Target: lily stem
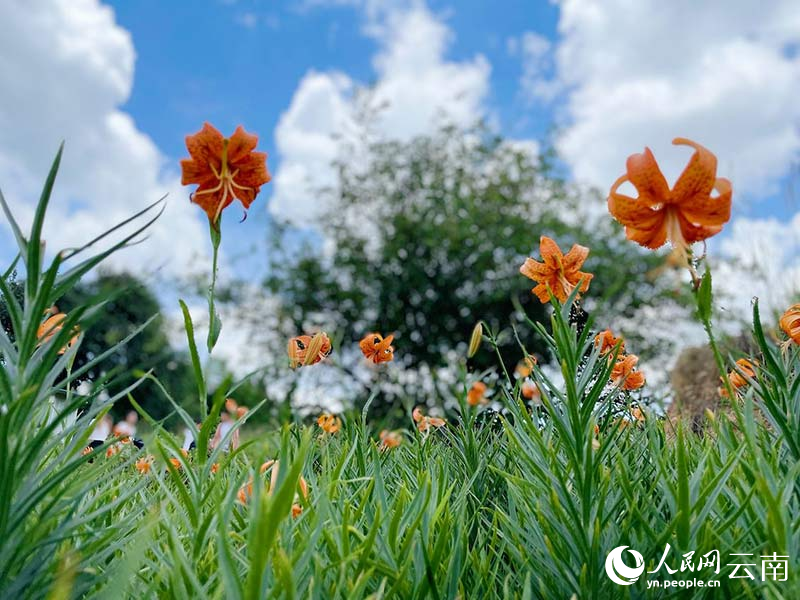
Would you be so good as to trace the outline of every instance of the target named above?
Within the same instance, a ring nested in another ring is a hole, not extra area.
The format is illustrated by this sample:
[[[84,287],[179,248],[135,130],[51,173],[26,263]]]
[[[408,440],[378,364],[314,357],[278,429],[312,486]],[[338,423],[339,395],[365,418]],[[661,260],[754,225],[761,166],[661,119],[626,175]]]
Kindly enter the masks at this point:
[[[207,349],[210,356],[219,336],[219,327],[217,315],[215,308],[215,291],[218,268],[218,257],[221,238],[220,223],[219,219],[216,224],[212,223],[210,229],[210,233],[213,251],[212,268],[212,276],[208,294],[209,318],[209,325],[207,341]]]

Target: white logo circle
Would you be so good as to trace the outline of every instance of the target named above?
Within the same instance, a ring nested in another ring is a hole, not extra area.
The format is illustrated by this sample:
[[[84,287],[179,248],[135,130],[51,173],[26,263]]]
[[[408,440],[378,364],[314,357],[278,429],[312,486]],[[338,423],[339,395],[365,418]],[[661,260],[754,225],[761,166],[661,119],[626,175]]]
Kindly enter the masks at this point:
[[[636,582],[644,570],[644,562],[642,554],[626,546],[619,546],[609,553],[605,562],[605,567],[608,577],[614,582],[620,585],[631,585]],[[623,561],[622,554],[626,549],[634,557],[635,567],[631,568]]]

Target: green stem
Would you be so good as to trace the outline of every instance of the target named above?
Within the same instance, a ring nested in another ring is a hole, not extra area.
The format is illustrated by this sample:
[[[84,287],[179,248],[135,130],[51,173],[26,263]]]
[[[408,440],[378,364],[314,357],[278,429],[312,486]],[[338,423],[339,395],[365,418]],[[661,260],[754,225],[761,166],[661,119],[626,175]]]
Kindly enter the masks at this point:
[[[711,326],[710,318],[700,318],[706,332],[715,361],[720,374],[731,402],[734,403],[736,397],[736,393],[730,381],[724,359],[718,345]]]
[[[213,252],[212,267],[212,276],[211,283],[208,294],[209,316],[209,326],[207,340],[207,349],[210,356],[217,341],[221,327],[215,308],[215,291],[218,268],[218,261],[219,249],[221,238],[220,222],[218,220],[217,225],[211,224],[210,229],[210,235],[212,243]]]

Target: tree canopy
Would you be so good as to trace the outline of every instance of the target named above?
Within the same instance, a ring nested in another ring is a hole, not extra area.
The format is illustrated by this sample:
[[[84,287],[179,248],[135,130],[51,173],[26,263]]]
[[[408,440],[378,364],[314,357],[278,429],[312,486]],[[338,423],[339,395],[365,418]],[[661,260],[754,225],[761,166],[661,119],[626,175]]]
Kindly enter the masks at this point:
[[[585,306],[592,310],[612,302],[616,311],[632,310],[661,291],[648,286],[631,287],[626,282],[656,267],[662,259],[652,253],[644,255],[625,242],[620,228],[605,219],[592,218],[603,206],[602,198],[564,183],[551,152],[534,153],[528,146],[491,136],[480,130],[464,133],[449,128],[405,142],[375,141],[354,160],[345,155],[337,164],[338,184],[320,192],[320,201],[326,208],[309,235],[287,225],[275,229],[268,289],[280,298],[283,315],[299,333],[313,327],[330,328],[348,345],[371,331],[396,334],[397,358],[404,368],[435,368],[448,364],[454,350],[462,350],[476,321],[483,320],[496,330],[511,322],[527,350],[547,359],[545,347],[529,327],[521,327],[525,311],[532,319],[543,320],[546,308],[529,292],[534,283],[518,273],[526,256],[537,257],[540,235],[554,237],[565,253],[574,242],[592,249],[585,268],[595,274]],[[503,363],[511,369],[522,356],[515,336],[508,331],[500,346]],[[498,365],[495,355],[480,352],[469,365],[478,370]]]

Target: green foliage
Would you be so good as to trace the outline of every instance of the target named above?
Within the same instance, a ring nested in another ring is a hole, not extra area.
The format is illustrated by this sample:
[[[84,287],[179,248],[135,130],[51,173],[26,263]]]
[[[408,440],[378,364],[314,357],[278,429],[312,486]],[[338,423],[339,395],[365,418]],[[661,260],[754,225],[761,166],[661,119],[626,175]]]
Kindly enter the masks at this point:
[[[79,368],[88,363],[108,348],[116,348],[107,358],[86,371],[84,378],[90,381],[99,381],[114,376],[116,388],[108,389],[109,393],[129,385],[137,378],[134,372],[151,371],[177,398],[192,399],[194,380],[185,355],[172,349],[167,335],[165,319],[160,314],[161,307],[155,295],[132,274],[101,274],[87,283],[80,283],[61,300],[58,307],[66,312],[90,302],[103,302],[104,309],[96,313],[87,323],[83,340],[75,359],[75,367]],[[163,419],[173,411],[153,382],[142,381],[133,395],[141,406],[157,419]],[[144,331],[123,346],[117,345],[151,317],[155,317]],[[114,412],[121,418],[131,407],[126,398],[114,406]],[[192,400],[192,410],[198,405]]]
[[[104,401],[98,397],[107,382],[100,383],[86,396],[80,396],[72,389],[77,380],[116,349],[108,348],[78,369],[73,367],[80,342],[62,352],[78,324],[103,309],[102,302],[75,307],[48,341],[39,340],[38,330],[47,308],[57,303],[82,277],[111,253],[131,243],[153,220],[145,223],[106,251],[79,261],[67,262],[86,251],[89,246],[57,254],[45,269],[41,228],[61,156],[59,151],[44,187],[29,234],[24,237],[1,193],[0,203],[15,237],[25,270],[24,291],[21,301],[8,271],[0,280],[0,291],[10,324],[10,333],[0,329],[0,549],[0,597],[43,597],[48,589],[71,588],[77,592],[84,588],[84,574],[104,568],[112,556],[127,542],[126,537],[136,519],[138,506],[121,516],[117,511],[143,484],[126,485],[120,475],[125,463],[98,465],[94,473],[83,468],[89,457],[81,455],[95,419],[109,410],[115,400],[135,388],[136,382]],[[88,526],[104,528],[95,536],[79,535]],[[117,347],[125,345],[146,323],[118,342]],[[155,206],[150,207],[133,218],[141,218]]]
[[[99,396],[115,382],[98,380],[87,397],[77,396],[73,384],[147,328],[148,321],[77,368],[75,359],[96,316],[110,300],[94,294],[72,307],[62,329],[44,343],[36,333],[46,308],[61,301],[108,252],[66,267],[63,252],[43,268],[41,224],[55,175],[56,162],[28,237],[23,236],[0,194],[0,203],[15,233],[26,272],[22,300],[11,287],[10,270],[0,280],[12,335],[0,333],[0,598],[363,598],[578,598],[685,597],[683,588],[646,588],[649,581],[719,580],[719,588],[694,588],[694,598],[798,598],[800,592],[800,351],[795,345],[778,347],[764,331],[756,305],[753,329],[760,367],[730,404],[730,414],[708,415],[701,435],[692,435],[646,411],[644,421],[633,418],[632,397],[608,380],[613,365],[593,344],[590,323],[580,329],[572,322],[573,302],[554,306],[549,328],[536,319],[525,321],[561,369],[562,383],[537,368],[533,375],[541,392],[541,406],[527,404],[520,396],[519,383],[508,378],[494,390],[507,411],[500,416],[466,404],[467,373],[461,369],[458,402],[445,426],[421,433],[407,417],[403,445],[393,450],[380,449],[366,411],[346,417],[342,430],[332,436],[290,424],[230,451],[208,446],[221,408],[234,385],[226,380],[214,390],[211,408],[200,429],[170,391],[149,373],[104,401]],[[87,455],[82,452],[94,421],[125,396],[154,429],[146,450],[111,442]],[[666,560],[677,572],[643,576],[629,586],[615,585],[605,573],[605,560],[611,550],[624,544],[644,554],[646,570],[654,570],[667,543],[672,549]],[[197,439],[197,451],[184,454],[173,436],[136,401],[137,386],[151,381]],[[788,581],[778,582],[756,580],[729,578],[732,553],[789,556]],[[720,551],[721,573],[678,570],[683,554]],[[199,362],[191,315],[183,304],[198,401],[205,407],[207,381]],[[112,247],[112,252],[137,238],[149,222]],[[80,324],[79,343],[59,354]],[[486,338],[499,354],[497,336],[487,327]],[[240,427],[262,408],[256,406],[233,426]],[[260,467],[269,458],[280,462],[264,473]]]
[[[543,319],[547,309],[529,292],[535,283],[520,276],[519,269],[526,256],[538,256],[540,235],[556,238],[565,252],[573,242],[592,248],[585,269],[596,274],[590,294],[624,312],[659,293],[648,283],[630,286],[631,278],[645,279],[641,276],[659,263],[659,257],[640,254],[605,219],[601,225],[586,223],[587,203],[599,204],[603,201],[592,194],[579,194],[560,179],[547,152],[537,158],[516,146],[479,130],[466,134],[448,129],[407,142],[377,142],[370,147],[365,159],[354,162],[349,157],[338,165],[337,187],[320,193],[329,209],[316,225],[325,240],[298,241],[296,230],[279,230],[272,250],[269,290],[283,299],[284,315],[299,333],[314,324],[328,328],[350,345],[371,330],[396,334],[397,357],[406,367],[444,365],[450,358],[446,352],[464,346],[475,323],[481,319],[494,330],[523,324],[525,310],[535,321]],[[504,335],[498,344],[504,365],[511,369],[522,358],[513,335]],[[522,342],[532,353],[547,356],[549,350],[535,331],[521,329]],[[478,371],[496,366],[496,356],[480,352],[470,363]],[[408,385],[401,394],[413,398],[419,391]]]

